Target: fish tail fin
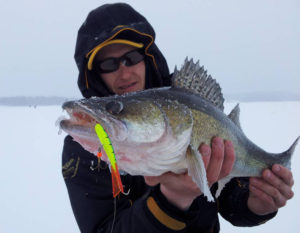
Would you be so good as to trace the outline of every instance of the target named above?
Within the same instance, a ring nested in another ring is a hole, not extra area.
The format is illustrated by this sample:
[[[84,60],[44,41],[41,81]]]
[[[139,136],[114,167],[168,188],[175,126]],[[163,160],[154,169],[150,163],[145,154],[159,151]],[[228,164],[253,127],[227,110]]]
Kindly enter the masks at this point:
[[[116,163],[114,168],[112,167],[111,169],[112,183],[113,197],[116,197],[120,192],[123,193],[124,193],[123,186],[119,172],[117,164]]]
[[[201,155],[198,150],[195,149],[191,146],[189,146],[187,152],[187,158],[188,174],[192,177],[193,181],[197,184],[199,188],[202,192],[207,198],[208,201],[214,201],[214,199],[210,191],[206,175],[206,171],[204,163]]]
[[[280,154],[281,159],[282,163],[282,165],[290,169],[291,169],[291,158],[294,152],[300,138],[300,136],[299,136],[290,147],[288,150]]]

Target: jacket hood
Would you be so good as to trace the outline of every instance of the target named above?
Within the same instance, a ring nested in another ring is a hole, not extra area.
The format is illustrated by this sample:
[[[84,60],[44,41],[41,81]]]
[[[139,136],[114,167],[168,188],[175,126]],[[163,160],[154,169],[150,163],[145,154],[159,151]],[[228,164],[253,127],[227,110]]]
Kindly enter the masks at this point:
[[[89,13],[87,18],[78,31],[75,53],[75,60],[79,70],[78,83],[79,88],[83,96],[87,98],[94,96],[102,97],[103,96],[112,95],[112,94],[98,75],[92,70],[88,70],[87,63],[90,55],[97,46],[108,41],[116,39],[123,39],[144,44],[145,53],[146,77],[146,89],[148,88],[166,86],[170,85],[169,71],[167,63],[164,57],[158,48],[155,43],[155,33],[149,22],[140,14],[127,4],[121,3],[115,4],[106,4],[99,7]]]

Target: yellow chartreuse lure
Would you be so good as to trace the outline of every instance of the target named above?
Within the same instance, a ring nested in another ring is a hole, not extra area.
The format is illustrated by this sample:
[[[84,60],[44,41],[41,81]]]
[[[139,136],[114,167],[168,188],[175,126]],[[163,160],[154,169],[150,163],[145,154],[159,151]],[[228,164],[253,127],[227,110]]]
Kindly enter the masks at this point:
[[[119,172],[115,155],[113,147],[109,138],[106,132],[103,127],[99,124],[95,124],[95,130],[98,137],[102,146],[109,160],[111,165],[112,185],[113,193],[113,197],[116,197],[120,192],[124,193],[123,187]],[[98,154],[98,157],[101,157],[101,150]]]

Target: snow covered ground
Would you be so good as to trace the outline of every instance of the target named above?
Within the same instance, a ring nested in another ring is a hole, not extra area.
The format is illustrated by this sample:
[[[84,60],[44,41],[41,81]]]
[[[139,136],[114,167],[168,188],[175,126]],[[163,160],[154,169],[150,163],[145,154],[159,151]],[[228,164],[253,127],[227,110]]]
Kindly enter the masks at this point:
[[[79,232],[77,225],[73,216],[63,179],[61,173],[61,152],[65,134],[58,135],[58,129],[55,125],[57,118],[63,114],[60,106],[42,107],[6,107],[0,106],[0,187],[0,232],[6,233],[27,232],[33,233],[37,232],[52,233],[66,232],[71,233]],[[247,136],[254,142],[269,152],[282,152],[288,148],[300,133],[300,102],[255,102],[251,103],[241,103],[241,124]],[[237,232],[242,233],[252,233],[299,232],[300,200],[300,169],[296,167],[300,164],[300,145],[298,145],[292,160],[292,166],[295,182],[294,188],[295,196],[284,208],[280,210],[276,218],[261,226],[253,228],[236,228],[221,219],[221,228],[223,233]],[[226,113],[234,107],[235,103],[226,103]]]

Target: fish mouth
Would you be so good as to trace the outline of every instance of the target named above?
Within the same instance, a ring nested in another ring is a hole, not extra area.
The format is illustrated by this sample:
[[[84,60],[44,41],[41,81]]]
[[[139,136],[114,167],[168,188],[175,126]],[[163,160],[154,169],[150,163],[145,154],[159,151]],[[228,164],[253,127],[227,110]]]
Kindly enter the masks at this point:
[[[102,125],[102,126],[108,135],[110,140],[119,141],[124,141],[127,137],[127,128],[125,124],[121,121],[115,118],[107,112],[97,110],[97,112],[85,105],[80,103],[72,102],[68,102],[63,105],[63,110],[65,110],[69,116],[69,119],[65,118],[60,120],[59,124],[60,128],[73,137],[74,140],[78,142],[87,150],[92,153],[97,154],[100,146],[100,142],[95,131],[95,125],[98,124]]]

